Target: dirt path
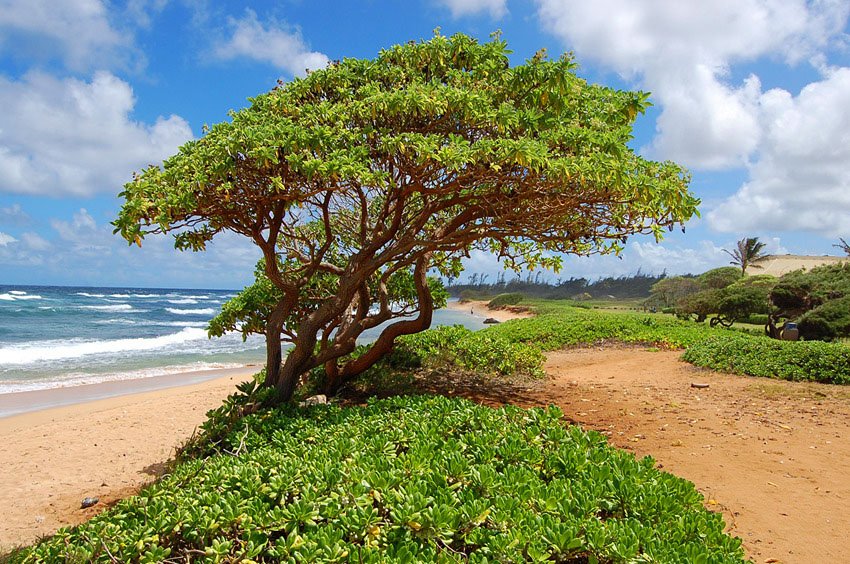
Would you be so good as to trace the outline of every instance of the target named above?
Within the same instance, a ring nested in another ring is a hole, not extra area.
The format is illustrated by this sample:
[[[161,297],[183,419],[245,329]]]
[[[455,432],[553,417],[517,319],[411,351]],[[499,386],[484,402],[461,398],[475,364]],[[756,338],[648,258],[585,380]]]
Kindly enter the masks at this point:
[[[558,404],[572,421],[605,434],[613,444],[641,456],[652,455],[660,468],[693,481],[704,495],[710,509],[723,512],[730,533],[741,538],[748,556],[756,562],[806,563],[817,562],[848,562],[846,536],[850,526],[850,436],[847,432],[850,419],[850,390],[834,386],[758,379],[720,374],[694,367],[679,360],[680,353],[624,347],[570,349],[549,354],[546,369],[551,378],[544,382],[508,387],[450,385],[455,393],[490,403],[506,402],[524,406]],[[708,389],[691,388],[691,383],[709,383]]]

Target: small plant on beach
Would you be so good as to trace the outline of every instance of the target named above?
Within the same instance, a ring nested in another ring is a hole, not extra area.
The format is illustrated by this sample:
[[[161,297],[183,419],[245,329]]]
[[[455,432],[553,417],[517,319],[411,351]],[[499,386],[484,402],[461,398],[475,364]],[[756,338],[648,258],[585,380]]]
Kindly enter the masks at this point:
[[[125,185],[116,231],[129,242],[141,245],[148,234],[174,233],[176,248],[200,251],[218,234],[228,230],[249,238],[262,251],[262,284],[273,287],[274,303],[254,313],[241,311],[266,337],[266,387],[275,388],[278,402],[290,399],[303,375],[320,366],[336,384],[357,376],[387,354],[400,336],[428,328],[435,303],[427,272],[456,278],[461,272],[461,259],[476,249],[496,253],[509,268],[559,267],[561,254],[618,253],[629,236],[641,233],[661,234],[693,216],[698,202],[687,189],[689,177],[676,163],[645,161],[630,148],[632,123],[648,107],[647,95],[590,84],[576,75],[571,56],[549,59],[542,51],[521,65],[510,66],[507,44],[496,36],[486,44],[462,34],[446,37],[438,34],[430,40],[392,46],[372,60],[346,58],[252,99],[249,107],[236,112],[158,166],[150,166]],[[391,299],[392,278],[401,275],[415,297],[412,317]],[[353,355],[359,335],[384,323],[382,331],[361,355]],[[282,342],[293,345],[284,359]]]

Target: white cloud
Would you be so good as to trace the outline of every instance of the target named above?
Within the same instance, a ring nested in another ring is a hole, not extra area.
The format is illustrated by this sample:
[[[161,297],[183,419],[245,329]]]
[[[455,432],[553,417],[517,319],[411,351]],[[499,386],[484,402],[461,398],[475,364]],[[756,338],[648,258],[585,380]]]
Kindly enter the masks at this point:
[[[492,19],[499,19],[507,14],[507,0],[438,0],[438,4],[448,8],[455,19],[466,16],[473,16],[486,11]]]
[[[52,248],[52,246],[50,242],[46,240],[36,233],[30,232],[25,232],[20,235],[21,241],[25,247],[33,251],[39,252],[48,250]]]
[[[86,70],[114,62],[118,58],[127,55],[132,48],[132,38],[114,28],[109,19],[107,5],[100,0],[0,0],[0,54],[38,59],[60,59],[70,68],[77,70]]]
[[[719,168],[742,165],[758,146],[761,130],[757,121],[761,93],[758,78],[751,75],[739,84],[730,84],[728,77],[733,64],[767,56],[781,59],[790,64],[815,57],[833,41],[839,41],[850,10],[850,3],[837,1],[773,0],[719,0],[711,2],[681,2],[677,0],[598,0],[594,2],[570,2],[566,0],[538,0],[539,16],[544,27],[560,38],[581,57],[595,60],[629,78],[636,79],[642,87],[652,91],[654,100],[663,109],[657,124],[657,136],[649,149],[655,155],[679,160],[690,167]]]
[[[12,243],[14,243],[18,240],[13,237],[12,236],[2,232],[0,232],[0,246],[4,247]]]
[[[0,78],[0,140],[0,191],[33,194],[89,196],[97,192],[118,192],[123,184],[129,180],[133,171],[161,160],[174,152],[178,146],[192,137],[191,129],[185,120],[178,116],[160,117],[152,125],[130,119],[135,103],[131,86],[108,72],[97,72],[90,82],[71,78],[61,79],[39,72],[30,72],[19,81]]]
[[[29,223],[30,219],[29,215],[25,213],[20,205],[16,203],[8,207],[0,208],[0,224],[19,225],[23,225]]]
[[[760,115],[764,130],[762,147],[757,159],[750,168],[750,178],[737,193],[709,213],[707,218],[711,226],[721,231],[742,231],[758,229],[783,230],[805,230],[829,236],[847,235],[850,224],[850,114],[850,68],[831,69],[823,80],[809,84],[795,97],[785,90],[773,89],[763,94]]]
[[[287,26],[272,20],[266,24],[259,21],[255,12],[248,9],[242,19],[229,18],[228,22],[232,32],[229,38],[215,48],[214,55],[221,60],[230,60],[240,58],[246,58],[268,63],[293,75],[300,76],[304,75],[306,69],[313,70],[325,67],[330,61],[325,54],[309,50],[298,29]]]

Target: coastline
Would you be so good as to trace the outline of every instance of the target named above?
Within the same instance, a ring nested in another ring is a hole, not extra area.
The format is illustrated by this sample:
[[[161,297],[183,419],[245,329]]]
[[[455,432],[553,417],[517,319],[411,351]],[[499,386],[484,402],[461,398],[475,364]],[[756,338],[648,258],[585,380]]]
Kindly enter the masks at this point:
[[[163,375],[123,380],[117,380],[97,383],[29,391],[4,393],[0,394],[0,426],[6,418],[50,409],[135,394],[191,385],[232,375],[251,374],[258,372],[262,366],[255,364],[249,364],[240,367],[178,372]]]
[[[199,376],[207,380],[188,384],[177,375],[162,377],[172,380],[173,387],[127,393],[104,399],[91,400],[0,418],[0,442],[3,446],[3,471],[0,475],[0,507],[4,507],[4,519],[0,520],[0,555],[20,544],[28,544],[65,526],[78,524],[98,513],[115,501],[136,493],[139,488],[159,475],[166,463],[205,419],[207,411],[219,406],[226,396],[234,392],[237,384],[248,379],[257,371],[256,366],[210,372]],[[80,509],[80,502],[84,497],[98,497],[101,501],[92,508]]]
[[[487,307],[487,301],[479,300],[473,300],[462,302],[456,300],[452,300],[447,303],[446,309],[467,312],[476,317],[483,318],[493,318],[500,322],[508,321],[514,319],[531,317],[532,314],[525,312],[518,312],[507,310],[498,309],[492,310]]]

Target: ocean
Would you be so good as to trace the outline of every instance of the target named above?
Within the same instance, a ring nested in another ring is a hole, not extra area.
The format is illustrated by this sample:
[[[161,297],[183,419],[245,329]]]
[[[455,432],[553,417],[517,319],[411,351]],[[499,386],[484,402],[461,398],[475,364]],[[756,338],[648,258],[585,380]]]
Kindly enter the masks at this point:
[[[235,290],[218,290],[111,288],[0,285],[0,394],[50,389],[124,380],[131,380],[168,374],[237,367],[247,364],[263,364],[265,359],[265,339],[261,336],[251,336],[245,342],[238,332],[209,340],[205,327],[224,302],[237,294]],[[437,310],[433,325],[461,324],[473,329],[483,328],[482,319],[454,310]]]

